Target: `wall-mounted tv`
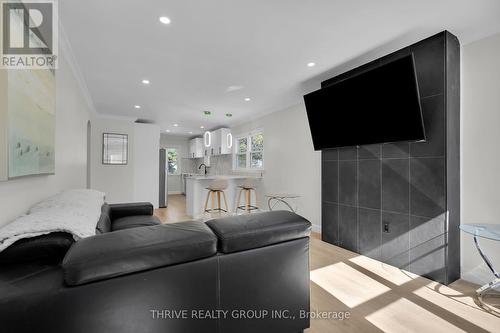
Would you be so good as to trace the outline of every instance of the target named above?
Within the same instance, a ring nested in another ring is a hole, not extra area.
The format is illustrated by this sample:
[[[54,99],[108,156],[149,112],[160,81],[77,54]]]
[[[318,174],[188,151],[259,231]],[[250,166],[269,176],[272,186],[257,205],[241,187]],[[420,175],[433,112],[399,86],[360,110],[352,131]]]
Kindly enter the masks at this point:
[[[356,75],[314,92],[307,94],[304,98],[315,150],[349,146],[404,141],[420,141],[425,140],[425,133],[421,109],[414,60],[411,54],[363,73]]]

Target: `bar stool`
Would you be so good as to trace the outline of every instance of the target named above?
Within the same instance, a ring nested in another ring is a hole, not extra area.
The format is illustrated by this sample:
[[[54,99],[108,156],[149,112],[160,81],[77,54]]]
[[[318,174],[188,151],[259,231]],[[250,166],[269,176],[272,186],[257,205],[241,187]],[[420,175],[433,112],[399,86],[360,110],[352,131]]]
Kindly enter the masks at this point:
[[[255,200],[256,203],[257,201],[257,196],[255,180],[256,179],[248,178],[246,179],[245,179],[242,185],[238,186],[240,189],[236,203],[235,213],[237,213],[239,209],[244,210],[248,213],[253,210],[257,210],[259,209],[256,205],[252,205],[251,200],[251,195],[252,191],[254,192]],[[240,203],[242,192],[245,192],[245,203],[244,205],[240,205]]]
[[[208,190],[204,208],[204,212],[212,212],[216,211],[221,212],[228,212],[228,207],[227,202],[226,195],[224,191],[228,186],[227,180],[222,178],[214,179],[206,189]],[[225,210],[221,208],[221,192],[224,199],[225,206]],[[208,203],[211,196],[212,209],[208,209]],[[215,197],[217,196],[218,207],[215,209]]]

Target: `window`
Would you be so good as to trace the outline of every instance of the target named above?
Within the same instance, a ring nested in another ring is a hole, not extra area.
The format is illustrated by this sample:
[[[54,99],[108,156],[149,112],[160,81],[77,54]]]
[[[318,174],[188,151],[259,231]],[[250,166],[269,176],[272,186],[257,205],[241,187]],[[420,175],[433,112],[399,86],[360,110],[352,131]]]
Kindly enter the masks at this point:
[[[236,137],[235,153],[234,155],[233,168],[236,170],[252,171],[250,170],[263,170],[264,166],[264,136],[262,130],[256,130],[249,133],[242,135]]]
[[[167,151],[168,172],[169,175],[175,175],[179,174],[179,170],[178,157],[177,150],[174,148],[168,148]]]
[[[124,134],[103,133],[103,152],[102,163],[106,165],[126,165],[128,162],[128,135]]]
[[[237,157],[236,168],[246,168],[247,166],[247,153],[248,147],[247,142],[248,138],[247,137],[237,138]]]

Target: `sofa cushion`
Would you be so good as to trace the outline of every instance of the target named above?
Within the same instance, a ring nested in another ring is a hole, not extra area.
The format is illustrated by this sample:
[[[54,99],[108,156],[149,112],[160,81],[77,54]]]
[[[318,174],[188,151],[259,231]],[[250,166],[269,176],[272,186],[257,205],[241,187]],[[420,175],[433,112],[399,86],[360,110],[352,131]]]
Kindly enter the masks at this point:
[[[96,234],[110,232],[112,228],[111,219],[111,210],[109,204],[104,203],[101,209],[101,215],[96,227]]]
[[[272,211],[270,212],[256,213],[216,219],[206,222],[219,239],[219,250],[224,253],[228,253],[261,247],[309,236],[311,229],[311,223],[304,218],[294,213],[287,211]]]
[[[135,203],[131,203],[111,204],[109,205],[110,209],[110,214],[111,220],[114,220],[123,217],[137,215],[153,215],[154,209],[153,204],[146,202],[139,202]]]
[[[17,264],[30,262],[47,263],[60,263],[68,250],[75,241],[71,234],[63,232],[56,232],[48,234],[29,238],[20,239],[0,253],[0,265],[13,264]]]
[[[217,238],[203,222],[182,222],[180,223],[135,228],[102,234],[80,240],[73,245],[66,255],[62,264],[65,282],[69,285],[78,285],[160,267],[187,262],[215,255],[217,251]]]
[[[161,224],[161,222],[156,216],[144,215],[136,215],[132,216],[122,217],[117,219],[112,222],[112,231],[116,231],[121,230],[133,228],[147,226],[152,226]]]

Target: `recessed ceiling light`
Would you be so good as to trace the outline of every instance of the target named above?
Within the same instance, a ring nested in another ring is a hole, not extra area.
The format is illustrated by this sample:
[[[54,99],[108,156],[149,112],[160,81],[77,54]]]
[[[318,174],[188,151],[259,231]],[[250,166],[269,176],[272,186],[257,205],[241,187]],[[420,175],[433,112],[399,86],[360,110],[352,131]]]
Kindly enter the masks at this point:
[[[251,101],[251,98],[247,97],[243,99],[248,102],[249,101]]]
[[[200,129],[204,129],[205,127],[204,126],[200,126]]]
[[[142,82],[143,84],[148,85],[150,84],[150,81],[147,79],[143,79]]]
[[[191,132],[190,130],[189,134],[193,134],[192,130]]]
[[[135,110],[136,109],[140,109],[142,107],[139,105],[134,105]]]
[[[203,111],[204,115],[208,115],[206,116],[211,115],[211,111]]]
[[[171,21],[168,17],[164,16],[163,16],[159,18],[160,22],[167,25],[171,23]]]
[[[310,62],[306,65],[309,67],[314,67],[316,64],[314,62]]]
[[[168,129],[166,130],[164,131],[168,133],[171,131]]]
[[[231,92],[243,89],[245,87],[238,85],[232,85],[228,87],[227,87],[225,91],[227,92]]]
[[[177,127],[180,126],[176,123],[172,125],[175,127]]]

